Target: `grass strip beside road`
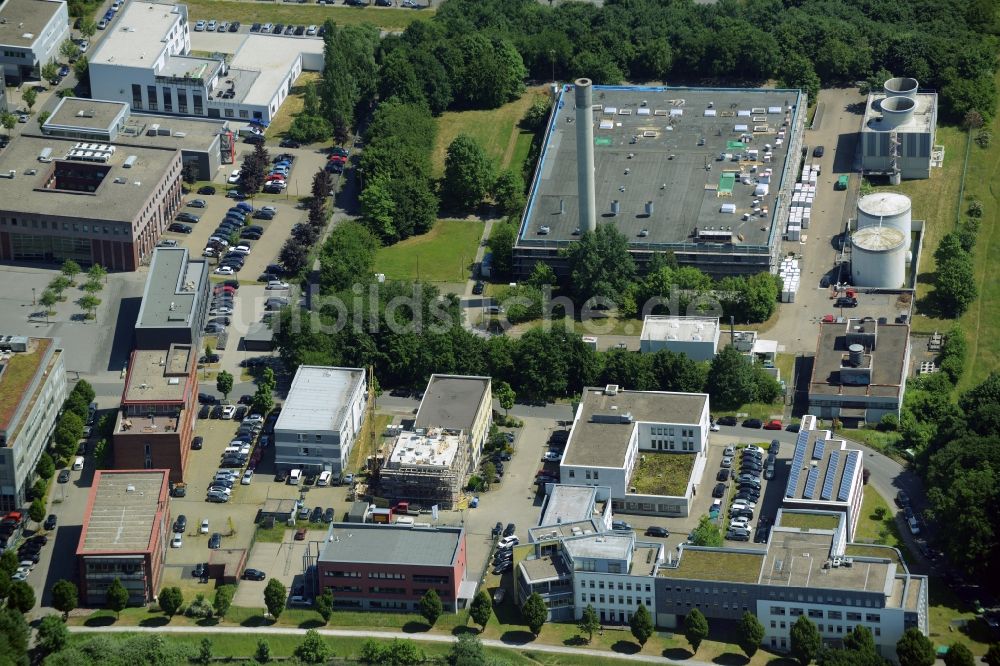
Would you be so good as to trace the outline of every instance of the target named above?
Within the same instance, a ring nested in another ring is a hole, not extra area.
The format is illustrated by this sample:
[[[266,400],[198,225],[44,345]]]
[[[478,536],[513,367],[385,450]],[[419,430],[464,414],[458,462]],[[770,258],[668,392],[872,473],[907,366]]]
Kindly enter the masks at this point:
[[[340,26],[368,23],[389,31],[401,31],[415,21],[432,17],[435,10],[425,9],[347,7],[311,4],[283,3],[241,2],[229,0],[185,0],[191,21],[212,20],[239,21],[248,26],[255,22],[262,23],[267,22],[300,25],[321,25],[328,19]]]

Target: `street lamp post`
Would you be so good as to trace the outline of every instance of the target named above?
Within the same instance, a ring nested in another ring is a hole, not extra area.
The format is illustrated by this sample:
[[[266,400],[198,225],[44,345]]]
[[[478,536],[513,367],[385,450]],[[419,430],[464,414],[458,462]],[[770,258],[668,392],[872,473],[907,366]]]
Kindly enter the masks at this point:
[[[35,306],[36,304],[36,288],[33,287],[32,290],[33,299],[32,300],[32,305]]]

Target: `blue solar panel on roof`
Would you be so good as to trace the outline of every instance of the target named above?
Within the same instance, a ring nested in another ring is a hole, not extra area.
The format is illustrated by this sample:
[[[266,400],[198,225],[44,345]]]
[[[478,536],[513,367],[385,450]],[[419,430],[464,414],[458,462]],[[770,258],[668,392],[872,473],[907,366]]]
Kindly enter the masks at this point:
[[[821,499],[828,501],[832,499],[833,487],[837,469],[839,464],[840,451],[833,451],[830,457],[821,493]]]
[[[803,498],[810,499],[814,499],[815,489],[819,474],[818,468],[814,467],[809,470],[803,494]]]
[[[790,498],[794,497],[799,475],[804,461],[808,437],[808,433],[805,433],[806,437],[804,439],[801,432],[798,437],[790,471],[788,482],[786,488],[785,497]]]
[[[816,439],[814,442],[812,458],[816,460],[820,460],[824,457],[825,449],[825,440],[821,439]]]
[[[838,492],[838,501],[848,501],[852,479],[859,460],[859,452],[853,451],[848,454],[847,461],[845,465],[845,469]]]

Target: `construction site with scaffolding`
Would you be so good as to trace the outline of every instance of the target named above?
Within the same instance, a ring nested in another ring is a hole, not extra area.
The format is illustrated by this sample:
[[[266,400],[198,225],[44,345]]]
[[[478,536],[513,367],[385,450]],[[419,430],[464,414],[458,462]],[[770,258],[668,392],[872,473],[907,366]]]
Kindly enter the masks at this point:
[[[378,495],[393,502],[408,502],[425,506],[436,505],[443,510],[453,509],[459,503],[469,467],[468,461],[471,454],[470,440],[465,431],[441,428],[429,428],[401,432],[395,437],[378,473]]]

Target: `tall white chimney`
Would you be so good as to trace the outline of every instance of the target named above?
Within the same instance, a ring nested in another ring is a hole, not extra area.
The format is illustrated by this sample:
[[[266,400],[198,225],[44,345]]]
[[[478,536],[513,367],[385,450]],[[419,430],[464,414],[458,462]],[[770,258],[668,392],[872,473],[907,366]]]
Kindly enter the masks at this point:
[[[592,101],[592,83],[590,79],[580,78],[575,81],[575,91],[577,138],[577,149],[579,225],[582,232],[596,231],[596,211],[593,122]]]

